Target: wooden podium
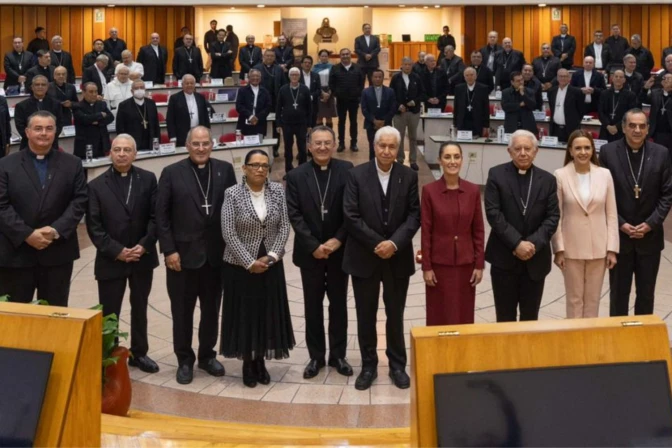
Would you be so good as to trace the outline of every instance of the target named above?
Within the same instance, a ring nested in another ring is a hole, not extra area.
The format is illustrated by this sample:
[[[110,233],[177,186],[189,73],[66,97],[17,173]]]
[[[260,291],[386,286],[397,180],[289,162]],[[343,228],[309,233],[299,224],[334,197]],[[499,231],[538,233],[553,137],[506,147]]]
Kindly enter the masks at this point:
[[[101,441],[102,345],[101,311],[10,303],[0,303],[0,347],[52,352],[54,356],[34,445],[39,446],[77,446],[98,447]]]
[[[672,373],[669,342],[666,324],[658,316],[632,316],[628,317],[542,321],[412,328],[411,333],[411,444],[416,447],[437,445],[434,387],[434,375],[440,373],[516,369],[663,360],[667,362],[668,371]]]

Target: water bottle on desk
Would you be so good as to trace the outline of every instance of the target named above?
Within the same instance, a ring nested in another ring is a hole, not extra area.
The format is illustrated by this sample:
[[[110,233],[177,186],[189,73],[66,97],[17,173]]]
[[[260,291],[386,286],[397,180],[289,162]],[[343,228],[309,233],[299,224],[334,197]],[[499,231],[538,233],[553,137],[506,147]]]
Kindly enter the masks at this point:
[[[453,141],[455,141],[456,137],[456,129],[454,125],[451,125],[450,130],[450,139]]]
[[[20,85],[20,94],[23,95],[26,93],[25,85],[26,84],[22,82]]]
[[[85,154],[86,158],[86,162],[92,162],[93,160],[93,145],[89,144],[86,145],[86,150]]]
[[[152,149],[152,154],[154,155],[158,155],[159,153],[159,139],[157,138],[153,138]]]
[[[215,95],[216,95],[213,89],[209,89],[209,101],[214,101],[216,97]]]
[[[236,143],[237,145],[241,145],[243,144],[243,140],[242,131],[240,130],[236,130]]]
[[[168,80],[168,86],[171,87],[173,86],[173,75],[171,75],[173,74],[169,75]]]
[[[503,143],[504,141],[505,130],[503,125],[499,125],[497,129],[497,140],[499,143]]]

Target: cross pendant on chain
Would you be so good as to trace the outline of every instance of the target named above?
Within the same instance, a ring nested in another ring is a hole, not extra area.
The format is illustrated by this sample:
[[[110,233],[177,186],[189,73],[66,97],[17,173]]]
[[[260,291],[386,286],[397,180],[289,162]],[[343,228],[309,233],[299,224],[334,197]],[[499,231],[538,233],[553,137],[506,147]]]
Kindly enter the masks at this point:
[[[661,109],[661,114],[665,115],[664,114],[666,113],[666,109],[664,105]]]
[[[637,185],[639,184],[635,184],[635,187],[633,189],[635,194],[635,198],[637,199],[641,198],[640,197],[641,188]]]
[[[328,214],[328,210],[324,208],[323,204],[321,207],[321,218],[323,222],[326,214]]]
[[[614,113],[616,112],[612,112],[610,115],[611,119],[614,120],[616,114]]]
[[[467,108],[469,112],[471,112],[473,108],[471,105],[467,105],[469,106]]]
[[[209,215],[209,210],[212,206],[210,203],[209,205],[206,197],[205,202],[205,204],[201,206],[203,207],[201,208],[205,208],[206,212],[206,215]]]
[[[146,129],[147,129],[148,122],[147,121],[143,119],[142,123],[145,130]]]
[[[298,103],[294,102],[293,105],[294,109],[296,110],[298,106]]]

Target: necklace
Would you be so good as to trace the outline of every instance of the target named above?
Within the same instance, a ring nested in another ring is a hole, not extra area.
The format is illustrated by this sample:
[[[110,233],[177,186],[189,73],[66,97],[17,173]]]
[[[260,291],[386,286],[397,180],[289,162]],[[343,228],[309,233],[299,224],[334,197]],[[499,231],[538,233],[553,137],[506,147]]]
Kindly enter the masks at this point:
[[[669,97],[668,97],[663,104],[661,109],[661,113],[663,116],[666,112],[666,107],[669,101]]]
[[[548,67],[551,61],[549,57],[549,59],[545,65],[544,65],[542,61],[542,77],[545,78],[545,74]]]
[[[320,199],[320,208],[321,218],[323,222],[326,214],[328,214],[328,210],[324,206],[330,183],[331,176],[332,172],[330,170],[328,176],[327,183],[324,194],[323,196],[321,190],[316,174],[314,169],[313,171],[314,176],[316,183]]]
[[[55,51],[54,51],[50,54],[52,54],[57,63],[57,66],[61,66],[62,65],[62,53],[57,52]],[[57,56],[60,54],[61,56]]]
[[[187,53],[187,55],[189,63],[190,64],[191,64],[193,59],[192,58],[192,48],[189,48],[189,51],[187,52],[187,48],[185,46],[185,53]]]
[[[201,192],[204,197],[205,201],[204,205],[201,206],[201,208],[205,208],[206,215],[209,215],[209,209],[213,206],[210,204],[208,204],[208,197],[210,188],[211,180],[211,171],[208,166],[208,179],[207,188],[205,192],[202,187],[200,180],[195,170],[192,166],[192,170],[194,174]]]
[[[617,102],[616,100],[615,104],[614,105],[614,101],[619,92],[618,91],[614,91],[614,95],[612,97],[612,111],[610,115],[612,122],[615,118],[616,114],[616,110],[620,102],[620,95]]]
[[[523,207],[523,216],[527,215],[526,214],[526,210],[527,210],[530,198],[532,182],[533,180],[533,174],[534,172],[532,168],[530,168],[530,179],[528,184],[528,188],[527,195],[525,202],[523,202],[522,196],[520,199],[521,203]]]
[[[627,158],[631,174],[635,184],[633,190],[635,194],[635,199],[639,199],[642,189],[639,186],[639,180],[641,175],[643,164],[645,158],[645,154],[646,144],[642,148],[642,158],[641,158],[637,176],[635,176],[627,146],[626,147],[626,158]]]
[[[148,122],[146,118],[147,116],[146,105],[146,101],[143,105],[143,110],[141,110],[137,103],[136,104],[134,100],[134,103],[142,119],[142,124],[144,129],[147,129]]]
[[[470,113],[473,109],[472,104],[475,94],[475,87],[470,96],[470,90],[468,86],[466,92],[467,94],[468,104],[467,108]]]
[[[298,106],[299,88],[294,89],[294,88],[290,86],[290,93],[292,97],[293,101],[293,106],[295,110],[296,110]],[[294,96],[294,90],[295,90],[297,91],[296,96]]]
[[[131,174],[129,184],[129,189],[127,195],[126,201],[126,205],[128,205],[132,189],[133,177]]]
[[[508,63],[510,56],[511,58],[512,52],[512,51],[507,54],[504,51],[504,63],[503,65],[506,70]]]

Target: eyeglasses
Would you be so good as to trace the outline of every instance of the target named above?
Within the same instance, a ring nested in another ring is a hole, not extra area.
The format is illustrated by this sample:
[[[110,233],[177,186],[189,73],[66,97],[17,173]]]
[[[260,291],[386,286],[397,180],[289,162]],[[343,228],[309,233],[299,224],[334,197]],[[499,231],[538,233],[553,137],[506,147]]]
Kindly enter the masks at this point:
[[[253,163],[251,164],[247,164],[245,165],[253,170],[260,170],[267,171],[270,169],[270,165],[268,164]]]
[[[628,123],[628,128],[632,130],[640,129],[641,130],[646,130],[648,127],[648,123],[639,124],[635,123]]]

